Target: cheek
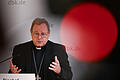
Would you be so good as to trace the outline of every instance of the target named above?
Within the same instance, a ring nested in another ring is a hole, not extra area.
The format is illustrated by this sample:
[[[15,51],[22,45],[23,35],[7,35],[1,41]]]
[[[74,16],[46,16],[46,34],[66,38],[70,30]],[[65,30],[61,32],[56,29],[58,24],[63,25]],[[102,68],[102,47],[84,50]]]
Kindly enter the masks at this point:
[[[48,39],[49,38],[44,38],[44,44],[47,43]]]
[[[43,40],[44,45],[47,41],[46,37],[44,40],[43,38]]]
[[[45,38],[45,41],[49,41],[48,40],[49,37]]]
[[[36,43],[37,39],[36,41],[36,38],[32,37],[33,42]]]

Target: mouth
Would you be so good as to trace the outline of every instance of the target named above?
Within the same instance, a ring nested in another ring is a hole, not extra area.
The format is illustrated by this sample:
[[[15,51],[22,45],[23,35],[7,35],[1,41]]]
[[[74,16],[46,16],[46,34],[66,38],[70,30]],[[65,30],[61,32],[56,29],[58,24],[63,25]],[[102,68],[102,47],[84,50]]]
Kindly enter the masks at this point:
[[[44,41],[37,41],[37,43],[42,43]]]

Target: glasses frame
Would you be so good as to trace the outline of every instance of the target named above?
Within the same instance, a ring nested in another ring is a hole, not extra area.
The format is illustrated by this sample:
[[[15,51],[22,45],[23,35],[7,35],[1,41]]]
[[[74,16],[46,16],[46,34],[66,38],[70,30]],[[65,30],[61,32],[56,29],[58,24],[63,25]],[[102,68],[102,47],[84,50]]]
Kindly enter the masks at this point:
[[[48,35],[48,31],[47,33],[41,32],[43,33],[33,32],[33,36],[36,37],[40,37],[38,36],[43,37],[47,37]]]

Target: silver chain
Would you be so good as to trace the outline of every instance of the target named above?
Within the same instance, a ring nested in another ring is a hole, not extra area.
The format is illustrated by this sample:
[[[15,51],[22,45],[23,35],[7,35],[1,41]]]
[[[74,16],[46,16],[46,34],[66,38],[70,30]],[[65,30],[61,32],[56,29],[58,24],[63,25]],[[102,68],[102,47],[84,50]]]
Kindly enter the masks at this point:
[[[34,53],[35,55],[34,50],[32,50],[33,54],[33,56],[35,67],[36,73],[39,75],[41,68],[44,58],[44,52],[42,58],[42,59],[39,65],[39,71],[37,70],[37,66],[35,58],[35,57]]]

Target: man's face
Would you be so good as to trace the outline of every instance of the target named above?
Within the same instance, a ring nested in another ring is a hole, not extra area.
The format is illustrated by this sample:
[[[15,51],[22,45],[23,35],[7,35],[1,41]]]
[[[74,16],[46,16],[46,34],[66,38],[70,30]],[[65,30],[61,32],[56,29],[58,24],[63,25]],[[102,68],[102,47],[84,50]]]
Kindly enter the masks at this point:
[[[47,42],[49,37],[50,32],[48,30],[47,25],[43,23],[43,24],[38,25],[36,24],[34,25],[32,31],[31,29],[31,34],[34,45],[38,47],[44,46]]]

